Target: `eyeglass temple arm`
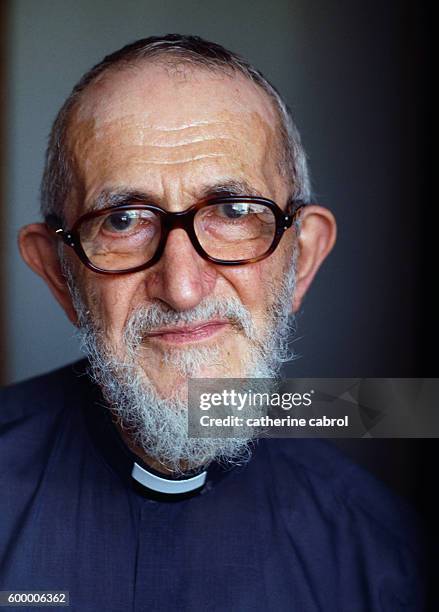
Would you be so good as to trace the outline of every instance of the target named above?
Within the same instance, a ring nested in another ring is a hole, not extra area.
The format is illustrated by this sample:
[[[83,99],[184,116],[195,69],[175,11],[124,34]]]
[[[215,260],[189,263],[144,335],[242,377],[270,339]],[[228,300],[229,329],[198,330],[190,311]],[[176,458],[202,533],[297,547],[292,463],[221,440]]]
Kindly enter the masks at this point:
[[[47,226],[51,229],[63,240],[66,245],[73,247],[74,245],[74,241],[73,237],[71,233],[64,230],[62,226],[62,220],[57,215],[51,214],[45,217],[45,222]]]
[[[286,227],[290,227],[298,220],[297,218],[301,211],[307,204],[301,200],[291,200],[288,206],[288,217],[286,217]]]

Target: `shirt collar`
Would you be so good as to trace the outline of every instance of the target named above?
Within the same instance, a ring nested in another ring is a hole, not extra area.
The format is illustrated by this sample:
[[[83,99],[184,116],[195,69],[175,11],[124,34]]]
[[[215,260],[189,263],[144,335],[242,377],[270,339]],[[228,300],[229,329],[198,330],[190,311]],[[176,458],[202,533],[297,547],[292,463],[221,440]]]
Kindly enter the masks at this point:
[[[172,479],[163,475],[159,476],[154,473],[150,469],[145,469],[135,461],[133,467],[131,474],[132,478],[142,485],[158,493],[171,494],[187,493],[199,489],[205,485],[207,473],[208,472],[204,471],[195,476],[184,478],[178,480]]]

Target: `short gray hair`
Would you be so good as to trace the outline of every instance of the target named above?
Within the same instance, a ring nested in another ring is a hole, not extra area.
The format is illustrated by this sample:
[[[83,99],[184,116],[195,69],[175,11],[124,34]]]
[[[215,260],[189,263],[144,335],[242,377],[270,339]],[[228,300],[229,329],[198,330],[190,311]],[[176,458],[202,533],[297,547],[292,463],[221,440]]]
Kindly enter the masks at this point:
[[[311,197],[311,190],[306,155],[302,145],[299,133],[294,123],[291,112],[273,85],[245,59],[221,46],[198,37],[175,34],[170,34],[163,36],[145,38],[129,44],[109,55],[87,72],[75,86],[56,117],[49,138],[44,171],[41,188],[41,212],[44,218],[53,213],[64,220],[64,206],[74,186],[74,178],[73,161],[68,150],[67,141],[69,124],[82,92],[101,75],[111,69],[122,69],[144,59],[176,59],[180,63],[187,63],[210,70],[240,73],[258,85],[271,98],[279,118],[281,154],[279,167],[282,174],[291,184],[291,197],[307,203]]]

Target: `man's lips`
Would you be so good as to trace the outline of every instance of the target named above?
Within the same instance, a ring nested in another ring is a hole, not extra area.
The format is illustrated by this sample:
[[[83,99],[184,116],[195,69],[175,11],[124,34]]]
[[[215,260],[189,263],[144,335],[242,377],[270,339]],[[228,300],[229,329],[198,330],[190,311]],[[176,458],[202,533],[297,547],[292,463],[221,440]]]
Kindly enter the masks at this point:
[[[147,337],[161,340],[167,342],[178,344],[200,341],[211,337],[223,330],[230,323],[226,320],[212,320],[202,323],[198,323],[191,325],[177,326],[161,328],[148,333]]]

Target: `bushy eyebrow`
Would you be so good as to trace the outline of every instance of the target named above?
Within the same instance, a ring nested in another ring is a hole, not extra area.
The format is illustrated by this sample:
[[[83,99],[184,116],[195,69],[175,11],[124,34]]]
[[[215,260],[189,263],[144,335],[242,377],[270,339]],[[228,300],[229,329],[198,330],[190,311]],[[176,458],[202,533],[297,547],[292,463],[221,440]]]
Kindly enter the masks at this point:
[[[116,190],[103,190],[93,201],[89,209],[90,212],[100,210],[104,208],[117,206],[129,202],[134,201],[155,203],[153,195],[143,191],[126,189],[120,190],[114,189]]]
[[[123,190],[113,189],[109,190],[105,189],[93,201],[87,212],[99,210],[104,208],[116,206],[131,202],[139,202],[160,205],[164,204],[155,193],[142,190],[121,189]],[[243,196],[268,197],[254,187],[246,180],[225,180],[202,188],[199,194],[198,200],[222,196]]]
[[[254,187],[246,180],[228,180],[226,181],[222,181],[211,186],[207,186],[202,190],[200,199],[224,195],[229,195],[244,196],[244,195],[260,197],[269,197],[266,195],[264,196],[261,192]]]

